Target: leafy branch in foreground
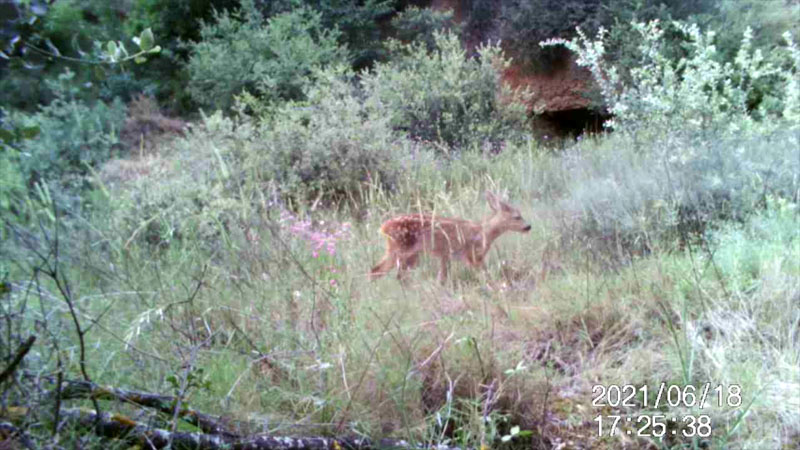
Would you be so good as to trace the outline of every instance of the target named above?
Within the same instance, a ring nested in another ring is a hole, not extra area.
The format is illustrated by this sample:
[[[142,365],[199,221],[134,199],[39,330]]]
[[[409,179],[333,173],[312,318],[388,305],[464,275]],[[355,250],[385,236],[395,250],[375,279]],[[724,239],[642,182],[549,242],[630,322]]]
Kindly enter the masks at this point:
[[[139,50],[130,54],[122,41],[109,40],[104,44],[99,41],[94,41],[94,58],[87,57],[86,53],[78,50],[80,58],[65,56],[60,51],[49,39],[44,39],[34,33],[26,38],[22,33],[14,35],[0,51],[0,58],[10,60],[17,55],[25,55],[27,49],[40,56],[72,62],[87,64],[101,64],[116,65],[131,61],[141,64],[147,61],[147,55],[153,55],[161,52],[161,46],[156,44],[151,28],[146,28],[137,36],[133,36],[132,40]],[[31,64],[23,63],[24,67],[32,68]],[[45,49],[39,45],[38,41],[43,41]]]

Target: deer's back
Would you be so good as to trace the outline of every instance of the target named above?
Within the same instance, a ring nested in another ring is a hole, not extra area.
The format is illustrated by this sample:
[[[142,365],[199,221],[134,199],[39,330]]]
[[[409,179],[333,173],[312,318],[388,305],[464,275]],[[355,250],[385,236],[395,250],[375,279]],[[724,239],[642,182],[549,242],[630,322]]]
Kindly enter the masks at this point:
[[[395,217],[383,223],[380,231],[389,238],[391,245],[396,246],[404,250],[425,250],[440,254],[457,252],[472,240],[481,230],[480,224],[467,220],[455,218],[438,217],[430,214],[409,214]]]

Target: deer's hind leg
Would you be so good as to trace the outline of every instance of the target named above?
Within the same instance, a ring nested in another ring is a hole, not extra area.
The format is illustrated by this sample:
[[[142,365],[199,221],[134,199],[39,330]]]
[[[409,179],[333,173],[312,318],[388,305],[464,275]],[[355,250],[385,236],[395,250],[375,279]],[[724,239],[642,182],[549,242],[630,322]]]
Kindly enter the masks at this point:
[[[445,255],[439,256],[438,254],[440,260],[440,268],[437,277],[438,280],[443,286],[447,280],[448,274],[449,258]]]

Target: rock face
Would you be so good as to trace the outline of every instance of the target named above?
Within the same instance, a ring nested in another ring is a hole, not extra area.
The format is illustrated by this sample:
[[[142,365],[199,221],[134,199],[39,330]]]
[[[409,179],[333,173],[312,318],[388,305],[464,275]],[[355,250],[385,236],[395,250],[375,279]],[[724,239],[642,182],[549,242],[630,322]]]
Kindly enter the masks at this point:
[[[590,94],[593,89],[591,75],[587,70],[577,66],[568,51],[560,52],[560,59],[551,65],[547,72],[539,72],[514,62],[503,74],[503,80],[513,88],[529,88],[534,94],[529,110],[536,113],[532,121],[534,135],[544,140],[556,137],[577,136],[586,131],[595,132],[602,130],[602,121],[607,118],[595,110]],[[490,25],[480,30],[464,29],[463,44],[472,55],[476,47],[482,42],[498,39],[498,24],[496,20],[489,20]],[[468,18],[462,0],[429,0],[429,8],[440,10],[453,10],[455,21],[464,23]],[[503,0],[491,0],[495,8],[500,8]]]
[[[564,60],[548,73],[537,73],[512,64],[503,74],[504,81],[514,88],[530,88],[534,93],[531,111],[537,113],[532,119],[533,135],[544,142],[556,137],[576,137],[586,132],[594,133],[602,131],[602,124],[608,117],[599,112],[593,107],[591,95],[593,87],[590,73],[585,69],[578,67],[568,55]]]
[[[571,61],[565,61],[554,70],[548,73],[539,73],[527,72],[522,68],[513,64],[503,74],[504,81],[514,88],[519,87],[523,88],[528,87],[535,93],[534,99],[533,110],[539,112],[552,112],[590,108],[590,100],[586,94],[591,85],[590,74],[585,70],[578,67]]]

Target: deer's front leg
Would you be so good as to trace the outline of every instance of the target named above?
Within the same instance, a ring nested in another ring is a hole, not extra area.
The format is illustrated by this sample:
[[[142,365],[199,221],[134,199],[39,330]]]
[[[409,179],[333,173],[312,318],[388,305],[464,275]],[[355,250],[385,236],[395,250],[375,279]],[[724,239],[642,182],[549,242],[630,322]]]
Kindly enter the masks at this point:
[[[398,258],[397,266],[398,264],[397,279],[403,282],[408,269],[412,269],[417,265],[419,257],[419,253],[412,253],[409,255],[405,255]]]

